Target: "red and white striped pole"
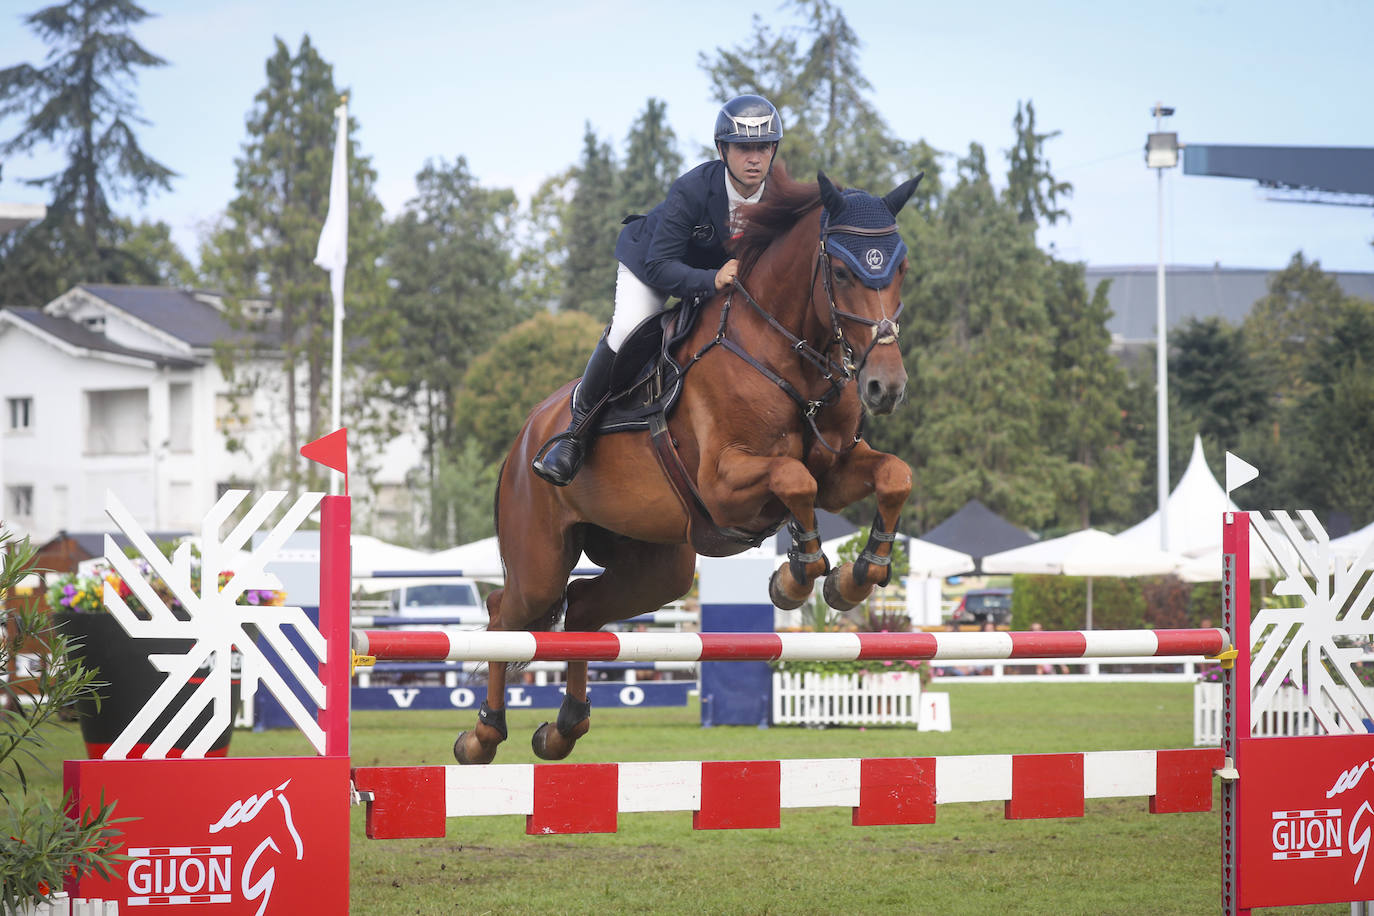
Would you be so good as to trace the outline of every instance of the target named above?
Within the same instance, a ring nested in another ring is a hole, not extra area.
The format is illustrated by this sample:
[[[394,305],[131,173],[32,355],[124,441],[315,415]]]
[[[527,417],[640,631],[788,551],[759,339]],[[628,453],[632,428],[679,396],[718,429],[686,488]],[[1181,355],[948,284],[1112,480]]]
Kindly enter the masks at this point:
[[[683,633],[415,631],[354,630],[353,651],[380,660],[525,662],[532,661],[693,661],[1009,659],[1216,656],[1230,647],[1230,638],[1223,628],[1202,629],[900,633]]]

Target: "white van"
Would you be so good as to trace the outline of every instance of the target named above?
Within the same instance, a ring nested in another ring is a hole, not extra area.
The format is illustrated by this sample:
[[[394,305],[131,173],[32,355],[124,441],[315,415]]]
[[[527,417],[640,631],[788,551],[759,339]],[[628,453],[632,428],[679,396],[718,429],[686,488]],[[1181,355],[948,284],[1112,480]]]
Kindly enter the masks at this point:
[[[444,618],[457,618],[461,626],[485,626],[488,622],[487,609],[474,580],[460,577],[453,577],[434,583],[404,586],[392,592],[390,598],[392,612],[397,616],[425,620]]]

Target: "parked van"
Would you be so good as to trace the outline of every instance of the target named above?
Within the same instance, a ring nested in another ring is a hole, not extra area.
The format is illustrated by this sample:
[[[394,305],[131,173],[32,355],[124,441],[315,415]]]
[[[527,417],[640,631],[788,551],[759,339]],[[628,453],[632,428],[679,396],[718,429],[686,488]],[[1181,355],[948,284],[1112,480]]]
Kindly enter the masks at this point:
[[[413,617],[420,621],[444,618],[457,618],[461,626],[485,626],[488,622],[487,609],[474,580],[460,577],[452,577],[441,582],[403,586],[392,592],[390,598],[392,611],[396,616]]]

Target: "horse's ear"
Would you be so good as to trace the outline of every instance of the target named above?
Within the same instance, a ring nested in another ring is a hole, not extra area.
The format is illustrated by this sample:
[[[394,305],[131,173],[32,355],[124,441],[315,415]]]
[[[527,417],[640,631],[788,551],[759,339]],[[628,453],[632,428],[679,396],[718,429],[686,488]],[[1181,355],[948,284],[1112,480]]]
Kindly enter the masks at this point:
[[[844,207],[843,197],[833,184],[822,171],[818,170],[817,177],[821,200],[826,210],[833,215],[837,215]]]
[[[897,215],[909,199],[916,189],[925,174],[921,172],[914,177],[896,188],[883,198],[883,202],[893,216]]]

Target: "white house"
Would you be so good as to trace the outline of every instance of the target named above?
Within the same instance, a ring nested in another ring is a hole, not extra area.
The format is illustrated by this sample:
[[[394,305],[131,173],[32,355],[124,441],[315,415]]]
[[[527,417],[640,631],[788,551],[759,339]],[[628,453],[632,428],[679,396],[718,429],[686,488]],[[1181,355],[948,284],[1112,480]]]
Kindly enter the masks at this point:
[[[236,378],[253,377],[254,385],[232,385],[215,362],[216,343],[249,340],[248,332],[232,327],[216,294],[158,287],[81,284],[42,308],[0,308],[0,518],[13,530],[40,543],[63,531],[103,531],[111,527],[103,512],[105,490],[113,490],[147,530],[192,530],[224,488],[262,488],[282,480],[281,456],[287,453],[284,381],[278,356],[266,348],[257,358],[237,361]],[[399,455],[390,463],[398,467],[416,463]],[[364,481],[354,478],[355,493]]]

